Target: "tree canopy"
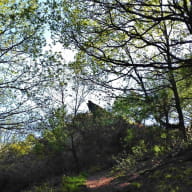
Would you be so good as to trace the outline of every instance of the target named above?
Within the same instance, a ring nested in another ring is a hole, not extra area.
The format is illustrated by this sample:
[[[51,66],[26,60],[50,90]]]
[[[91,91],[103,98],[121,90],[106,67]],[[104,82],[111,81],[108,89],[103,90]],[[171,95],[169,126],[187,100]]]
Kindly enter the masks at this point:
[[[8,1],[1,1],[1,46],[1,78],[0,87],[3,93],[1,97],[2,104],[1,113],[1,128],[11,129],[25,123],[24,119],[31,123],[40,117],[36,108],[50,106],[59,101],[57,105],[65,105],[66,99],[72,92],[71,87],[76,101],[80,90],[87,90],[86,98],[91,86],[87,84],[87,89],[83,88],[87,82],[94,84],[112,94],[112,96],[125,98],[122,103],[130,109],[124,109],[125,113],[135,115],[135,121],[153,117],[157,123],[168,127],[173,120],[177,124],[186,139],[186,126],[190,124],[191,114],[190,108],[191,104],[191,45],[192,41],[191,36],[192,31],[191,22],[191,1],[187,0],[172,1],[154,0],[145,1],[135,0],[112,0],[108,1],[100,0],[88,0],[82,1],[72,0],[39,2],[35,1]],[[52,44],[59,44],[66,48],[74,49],[76,53],[75,60],[67,66],[60,54],[42,51],[46,47],[45,38],[51,31]],[[139,101],[136,105],[128,103],[133,99]],[[149,105],[141,108],[137,105],[145,105]],[[118,100],[115,104],[122,106]],[[72,86],[72,75],[75,80]],[[80,104],[75,103],[76,109]]]
[[[35,97],[38,97],[39,87],[41,85],[45,82],[48,76],[45,72],[45,68],[43,68],[43,56],[41,60],[39,60],[42,51],[42,47],[45,46],[44,29],[40,14],[41,14],[40,4],[36,0],[30,1],[25,1],[5,0],[0,2],[0,43],[0,93],[1,91],[0,100],[0,128],[9,130],[14,129],[25,129],[32,123],[40,118],[37,108],[38,108]]]
[[[53,13],[52,17],[56,22],[51,21],[50,23],[56,39],[65,46],[68,46],[79,50],[76,56],[76,61],[73,66],[77,71],[81,71],[82,78],[87,79],[104,87],[110,88],[113,90],[120,90],[129,95],[133,91],[145,96],[145,102],[153,103],[157,102],[149,99],[155,93],[161,95],[159,91],[167,92],[169,96],[173,110],[177,113],[178,123],[183,134],[186,138],[185,126],[185,122],[188,117],[184,117],[184,111],[183,106],[186,100],[191,101],[191,98],[185,98],[179,88],[181,84],[184,85],[186,81],[190,81],[191,71],[191,45],[192,41],[191,36],[191,1],[186,0],[174,1],[151,0],[147,1],[128,0],[128,1],[115,0],[107,1],[100,0],[70,1],[66,0],[55,2],[52,6]],[[168,111],[167,120],[167,124],[170,120]],[[184,71],[185,75],[181,75]]]

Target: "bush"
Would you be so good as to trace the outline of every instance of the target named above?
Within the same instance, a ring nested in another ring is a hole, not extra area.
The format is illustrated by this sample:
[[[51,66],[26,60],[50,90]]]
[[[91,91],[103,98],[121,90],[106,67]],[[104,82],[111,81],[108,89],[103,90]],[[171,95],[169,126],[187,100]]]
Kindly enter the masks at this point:
[[[62,180],[62,184],[61,191],[64,192],[85,192],[81,190],[84,188],[84,190],[86,190],[85,183],[86,180],[84,176],[80,175],[81,176],[71,177],[67,176],[63,176]]]
[[[135,126],[135,127],[127,130],[127,134],[124,139],[124,152],[115,157],[116,165],[114,166],[114,170],[116,171],[125,172],[137,169],[142,166],[146,164],[148,160],[151,160],[161,158],[161,156],[166,156],[167,154],[174,155],[175,151],[176,153],[180,150],[185,147],[184,143],[180,136],[180,132],[177,130],[171,130],[168,132],[165,130],[159,127],[141,127]]]

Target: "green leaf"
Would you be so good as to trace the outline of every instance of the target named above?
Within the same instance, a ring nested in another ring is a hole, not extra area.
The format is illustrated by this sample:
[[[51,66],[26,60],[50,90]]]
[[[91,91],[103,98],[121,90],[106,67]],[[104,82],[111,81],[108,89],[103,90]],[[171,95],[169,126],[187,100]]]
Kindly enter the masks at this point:
[[[163,139],[166,139],[167,138],[167,134],[166,133],[162,133],[160,137]]]
[[[156,144],[153,148],[154,152],[157,153],[161,152],[161,147],[157,145]]]

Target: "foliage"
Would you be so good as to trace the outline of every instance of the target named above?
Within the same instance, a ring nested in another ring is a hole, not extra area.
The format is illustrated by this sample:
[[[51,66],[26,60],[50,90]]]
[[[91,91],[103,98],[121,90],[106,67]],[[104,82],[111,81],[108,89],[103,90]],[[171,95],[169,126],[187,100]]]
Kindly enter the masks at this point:
[[[85,183],[86,180],[84,176],[80,175],[80,176],[71,177],[67,176],[63,176],[62,181],[62,192],[81,192],[82,190],[82,188],[81,187],[86,184]]]
[[[68,136],[68,134],[66,126],[66,122],[65,117],[66,119],[66,113],[65,106],[62,107],[57,109],[52,110],[45,121],[40,123],[39,126],[40,131],[41,129],[41,135],[37,140],[36,138],[35,144],[33,148],[33,151],[41,156],[48,155],[53,155],[56,153],[58,153],[64,150],[66,145],[66,140]]]
[[[129,121],[132,122],[140,123],[148,119],[152,114],[151,107],[143,96],[134,92],[129,93],[131,94],[124,96],[126,97],[118,98],[116,99],[113,105],[113,111],[119,115],[120,115]]]
[[[188,164],[189,163],[181,163],[183,164],[179,166],[175,165],[170,166],[157,171],[154,171],[149,177],[151,178],[148,180],[155,180],[156,182],[156,186],[152,186],[152,189],[158,192],[162,192],[166,190],[175,192],[180,191],[187,191],[192,185],[191,181],[188,179],[192,172],[191,173],[191,169]]]
[[[173,131],[167,132],[161,128],[157,127],[147,127],[143,128],[137,127],[135,127],[131,129],[128,129],[127,134],[128,135],[124,137],[124,149],[123,153],[119,153],[116,157],[114,157],[116,164],[114,167],[114,171],[119,171],[123,173],[129,172],[133,172],[137,170],[142,167],[144,167],[150,162],[154,160],[155,161],[162,158],[167,155],[169,155],[173,156],[186,148],[186,146],[185,142],[181,139],[179,131],[171,130]]]
[[[58,129],[54,129],[53,131],[45,131],[42,139],[37,139],[34,146],[33,150],[35,153],[41,155],[39,156],[52,155],[62,151],[65,147],[65,140],[66,136],[62,131]]]
[[[24,142],[20,142],[18,143],[14,143],[9,145],[8,147],[9,153],[11,153],[17,155],[24,155],[28,154],[31,150],[32,146],[28,143]]]
[[[85,186],[85,184],[86,178],[84,176],[80,175],[78,176],[62,176],[61,178],[61,182],[56,186],[52,186],[52,184],[46,182],[41,184],[42,185],[35,186],[30,190],[21,191],[24,192],[57,192],[83,192],[83,186]]]
[[[25,140],[21,141],[20,141],[9,143],[1,147],[1,160],[10,162],[14,163],[14,161],[18,158],[28,155],[31,153],[34,147],[36,139],[34,135],[31,134],[27,136]]]
[[[18,0],[1,1],[0,8],[0,40],[1,38],[0,46],[0,92],[2,93],[0,99],[1,100],[0,104],[1,108],[0,113],[0,128],[7,130],[17,129],[19,130],[25,127],[26,132],[32,126],[34,122],[39,120],[41,115],[39,110],[40,106],[40,99],[39,102],[39,107],[35,104],[40,91],[39,87],[43,85],[43,83],[47,77],[43,71],[43,65],[39,61],[40,56],[43,63],[42,48],[45,44],[44,35],[44,24],[41,19],[42,14],[40,14],[41,6],[37,0],[28,1]]]
[[[121,171],[125,172],[129,170],[135,170],[136,166],[137,166],[137,162],[142,161],[142,160],[145,156],[148,151],[149,153],[149,151],[146,147],[144,140],[140,140],[138,144],[138,145],[133,146],[131,147],[131,151],[130,153],[126,153],[120,154],[120,157],[116,157],[116,164],[114,168],[115,171]]]
[[[122,146],[121,142],[123,142],[124,134],[130,125],[120,117],[113,117],[113,115],[103,110],[102,114],[78,114],[75,118],[71,126],[73,130],[74,135],[73,135],[76,139],[76,143],[79,143],[76,147],[80,161],[83,167],[89,167],[94,165],[103,166],[108,166],[112,163],[111,156],[121,150]]]
[[[137,105],[126,104],[132,107],[126,109],[137,122],[149,117],[152,114],[154,118],[167,124],[171,121],[174,115],[179,125],[184,139],[187,139],[185,127],[185,123],[187,116],[183,111],[189,109],[191,97],[187,100],[181,92],[180,88],[182,84],[182,91],[187,89],[185,82],[189,82],[189,72],[187,76],[182,75],[187,68],[191,68],[189,61],[191,61],[191,52],[188,48],[190,45],[191,25],[186,19],[178,19],[177,16],[180,12],[185,13],[187,18],[190,17],[189,10],[192,3],[180,3],[183,1],[171,1],[167,2],[157,1],[149,1],[145,3],[142,1],[117,1],[113,0],[109,2],[84,0],[80,1],[74,0],[64,0],[50,5],[50,9],[55,13],[50,16],[54,21],[49,22],[54,37],[60,37],[58,41],[64,45],[78,50],[75,62],[71,65],[77,73],[80,73],[83,78],[91,81],[105,89],[116,90],[123,92],[125,96],[132,96],[131,91],[137,94]],[[188,106],[186,109],[184,103]],[[181,6],[185,4],[184,8]],[[57,10],[62,7],[60,11]]]

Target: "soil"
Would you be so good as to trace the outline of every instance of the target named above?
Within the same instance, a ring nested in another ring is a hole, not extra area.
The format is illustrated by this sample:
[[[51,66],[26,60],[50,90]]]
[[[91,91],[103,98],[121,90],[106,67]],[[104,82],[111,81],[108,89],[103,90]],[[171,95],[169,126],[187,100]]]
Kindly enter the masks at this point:
[[[127,177],[116,177],[111,175],[109,171],[101,171],[89,177],[88,178],[86,184],[87,187],[89,192],[121,192],[125,191],[125,190],[130,184],[130,182],[127,182]],[[131,177],[134,178],[132,179],[137,178],[138,175],[136,175]]]

